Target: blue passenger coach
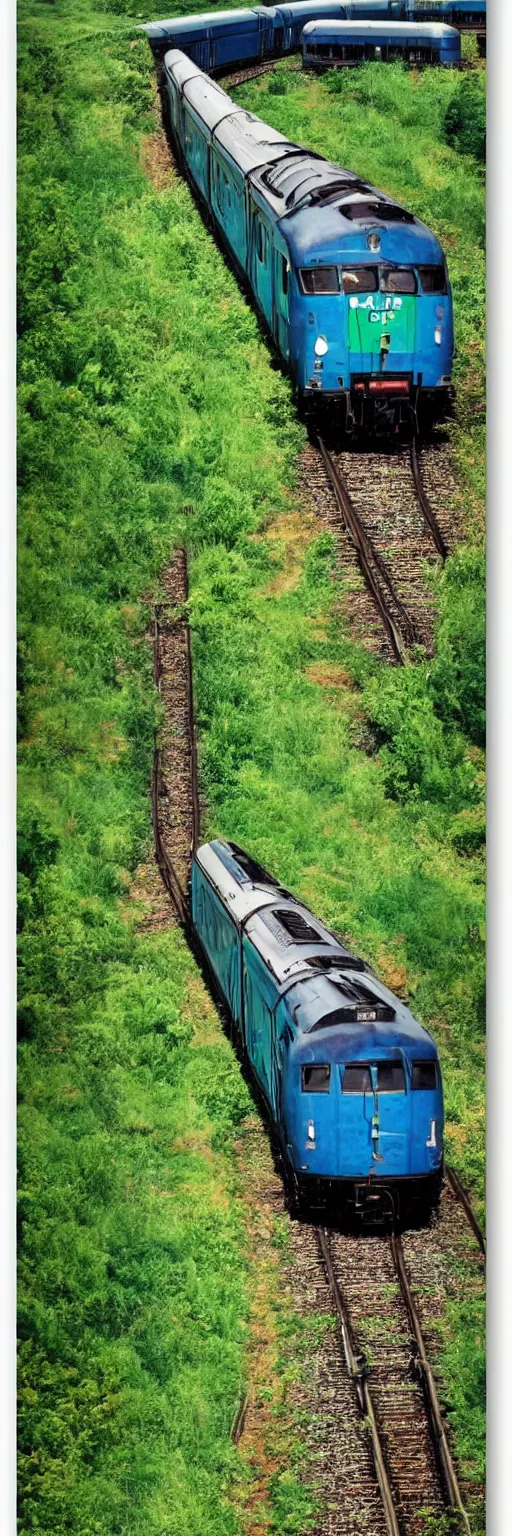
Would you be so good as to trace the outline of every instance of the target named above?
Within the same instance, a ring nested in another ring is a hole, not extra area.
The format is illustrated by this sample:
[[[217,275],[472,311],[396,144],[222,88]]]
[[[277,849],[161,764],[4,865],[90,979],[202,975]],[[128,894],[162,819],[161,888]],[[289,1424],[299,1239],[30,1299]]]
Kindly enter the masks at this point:
[[[301,42],[304,68],[318,71],[341,67],[356,66],[366,60],[380,60],[385,63],[397,60],[416,66],[442,66],[459,69],[461,61],[461,41],[459,32],[452,27],[437,23],[389,22],[359,22],[325,19],[309,22],[303,29]]]
[[[431,231],[398,203],[345,169],[288,140],[250,112],[239,107],[180,50],[171,50],[164,57],[163,72],[169,127],[178,152],[238,271],[247,281],[301,401],[335,403],[342,427],[369,426],[372,431],[387,430],[420,415],[428,420],[444,412],[448,400],[453,352],[452,304],[448,276],[441,245]]]
[[[216,840],[197,849],[192,865],[192,921],[210,970],[226,1004],[277,1133],[288,1188],[298,1198],[318,1206],[333,1198],[360,1211],[385,1208],[398,1214],[416,1203],[427,1213],[440,1195],[443,1159],[443,1096],[437,1049],[430,1035],[359,957],[350,953],[318,919],[254,860],[232,843]]]

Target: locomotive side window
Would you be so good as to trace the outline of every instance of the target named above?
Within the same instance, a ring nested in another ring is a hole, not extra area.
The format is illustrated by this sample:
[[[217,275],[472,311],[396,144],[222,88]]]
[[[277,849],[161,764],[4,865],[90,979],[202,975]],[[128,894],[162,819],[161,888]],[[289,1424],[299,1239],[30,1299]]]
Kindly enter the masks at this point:
[[[343,1074],[342,1090],[344,1094],[362,1094],[372,1091],[370,1068],[368,1064],[360,1063],[346,1065]]]
[[[413,1089],[426,1090],[435,1090],[437,1086],[437,1073],[435,1061],[418,1061],[413,1063],[412,1083]]]
[[[406,268],[398,268],[382,272],[380,280],[380,288],[382,292],[401,294],[414,294],[417,290],[416,278],[414,272]]]
[[[327,266],[307,269],[301,269],[300,273],[303,293],[311,295],[339,293],[340,287],[338,270],[336,266]]]
[[[423,293],[438,294],[443,294],[447,292],[446,272],[443,266],[439,265],[435,266],[423,266],[418,268],[421,285]]]
[[[266,229],[259,218],[256,221],[256,246],[258,259],[262,264],[266,264],[268,244],[268,238]]]
[[[329,1064],[323,1065],[314,1065],[302,1066],[302,1092],[328,1093],[330,1090],[330,1079],[331,1069]]]
[[[357,267],[343,269],[342,274],[342,278],[343,292],[347,294],[366,292],[373,292],[377,291],[378,285],[378,269],[374,267],[355,266]]]
[[[389,1061],[379,1063],[377,1069],[377,1077],[378,1091],[384,1093],[405,1093],[405,1079],[403,1066],[399,1063]]]

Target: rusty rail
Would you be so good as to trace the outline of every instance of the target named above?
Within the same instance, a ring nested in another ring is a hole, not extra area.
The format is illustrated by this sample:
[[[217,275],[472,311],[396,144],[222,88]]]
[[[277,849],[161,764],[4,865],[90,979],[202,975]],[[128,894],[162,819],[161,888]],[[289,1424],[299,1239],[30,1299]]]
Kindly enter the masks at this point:
[[[238,1443],[243,1433],[249,1401],[249,1395],[246,1391],[241,1397],[232,1422],[230,1434],[230,1438],[234,1444]]]
[[[385,564],[365,530],[342,475],[320,436],[317,439],[319,449],[342,519],[355,547],[362,574],[376,605],[388,636],[395,660],[403,666],[406,662],[406,643],[414,643],[416,637],[413,622],[400,600]],[[377,569],[391,596],[402,622],[403,633],[395,621],[379,584],[375,578],[373,567]]]
[[[159,811],[159,797],[161,789],[161,752],[155,731],[151,786],[152,823],[156,856],[161,875],[180,923],[186,930],[189,926],[189,902],[172,859],[165,846],[161,833]],[[193,693],[192,664],[189,627],[187,617],[183,615],[182,622],[184,627],[187,679],[187,727],[190,755],[190,789],[192,820],[191,853],[196,849],[200,835],[200,808],[198,782],[197,748],[195,729]],[[162,663],[160,642],[161,626],[160,621],[161,605],[155,605],[153,617],[153,672],[155,684],[159,692],[162,676]],[[189,590],[187,554],[184,549],[180,552],[182,559],[182,569],[185,598],[187,603]]]
[[[411,1328],[417,1347],[417,1363],[420,1371],[434,1447],[445,1491],[446,1500],[450,1507],[457,1511],[464,1530],[467,1536],[471,1536],[469,1521],[463,1504],[458,1481],[449,1446],[432,1369],[428,1360],[419,1316],[412,1293],[406,1268],[401,1239],[394,1233],[390,1239],[391,1250],[399,1284],[408,1315]]]
[[[413,438],[410,448],[410,454],[411,468],[417,497],[426,525],[432,536],[437,550],[444,562],[449,551],[438,524],[437,519],[424,487],[421,474],[421,469],[416,442],[416,438]]]
[[[486,1258],[486,1239],[475,1214],[469,1196],[456,1171],[450,1166],[445,1166],[445,1175],[455,1197],[463,1207],[469,1224],[472,1229],[482,1253]]]
[[[318,1227],[317,1232],[320,1249],[330,1286],[340,1326],[344,1353],[348,1372],[355,1385],[360,1411],[366,1422],[371,1440],[376,1475],[381,1495],[386,1525],[389,1536],[401,1536],[400,1528],[393,1499],[385,1454],[379,1433],[372,1399],[367,1379],[367,1367],[364,1357],[356,1348],[349,1311],[334,1270],[327,1234],[324,1228]]]

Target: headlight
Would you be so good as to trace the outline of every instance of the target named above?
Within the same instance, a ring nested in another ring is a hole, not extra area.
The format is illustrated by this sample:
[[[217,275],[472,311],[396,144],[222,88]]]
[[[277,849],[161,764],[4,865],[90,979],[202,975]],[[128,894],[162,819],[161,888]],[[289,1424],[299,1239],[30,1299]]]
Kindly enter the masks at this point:
[[[376,252],[380,250],[381,246],[381,241],[380,236],[376,231],[369,234],[367,241],[367,246],[371,251]]]
[[[315,356],[322,357],[328,353],[328,344],[326,338],[321,335],[315,340],[314,347]]]
[[[436,326],[434,332],[434,338],[436,343],[440,345],[442,341],[442,330],[440,326]]]

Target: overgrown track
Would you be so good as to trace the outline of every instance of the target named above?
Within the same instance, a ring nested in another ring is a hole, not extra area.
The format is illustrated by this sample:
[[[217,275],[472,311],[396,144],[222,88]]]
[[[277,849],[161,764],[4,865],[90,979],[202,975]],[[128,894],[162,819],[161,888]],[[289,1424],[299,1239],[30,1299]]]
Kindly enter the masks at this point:
[[[455,1170],[449,1166],[445,1169],[447,1181],[454,1196],[459,1201],[463,1208],[468,1222],[473,1232],[482,1254],[486,1257],[486,1239],[475,1214],[468,1194]]]
[[[165,600],[155,606],[153,635],[154,676],[163,706],[163,723],[155,738],[151,792],[154,841],[158,865],[179,921],[186,927],[188,920],[187,888],[190,871],[191,855],[199,840],[200,824],[196,742],[194,720],[190,639],[186,608],[188,597],[187,557],[184,549],[178,549],[164,576]]]
[[[237,71],[214,73],[224,89],[234,88],[275,70],[278,59],[274,59],[264,63],[259,63]],[[301,66],[301,56],[289,66],[293,70],[299,70]]]
[[[314,497],[318,509],[331,526],[342,525],[355,551],[357,562],[385,634],[384,651],[391,660],[404,665],[410,646],[419,645],[428,653],[432,652],[434,609],[433,597],[425,581],[425,568],[445,559],[448,552],[445,515],[434,510],[423,480],[422,459],[416,440],[408,448],[404,444],[388,452],[332,451],[318,435],[311,446],[316,455],[316,473],[328,493],[327,497]]]
[[[446,1511],[454,1512],[452,1529],[469,1533],[469,1526],[453,1464],[419,1316],[410,1283],[400,1237],[354,1237],[318,1228],[317,1237],[341,1331],[345,1360],[369,1434],[386,1529],[390,1536],[419,1536],[440,1523]]]

